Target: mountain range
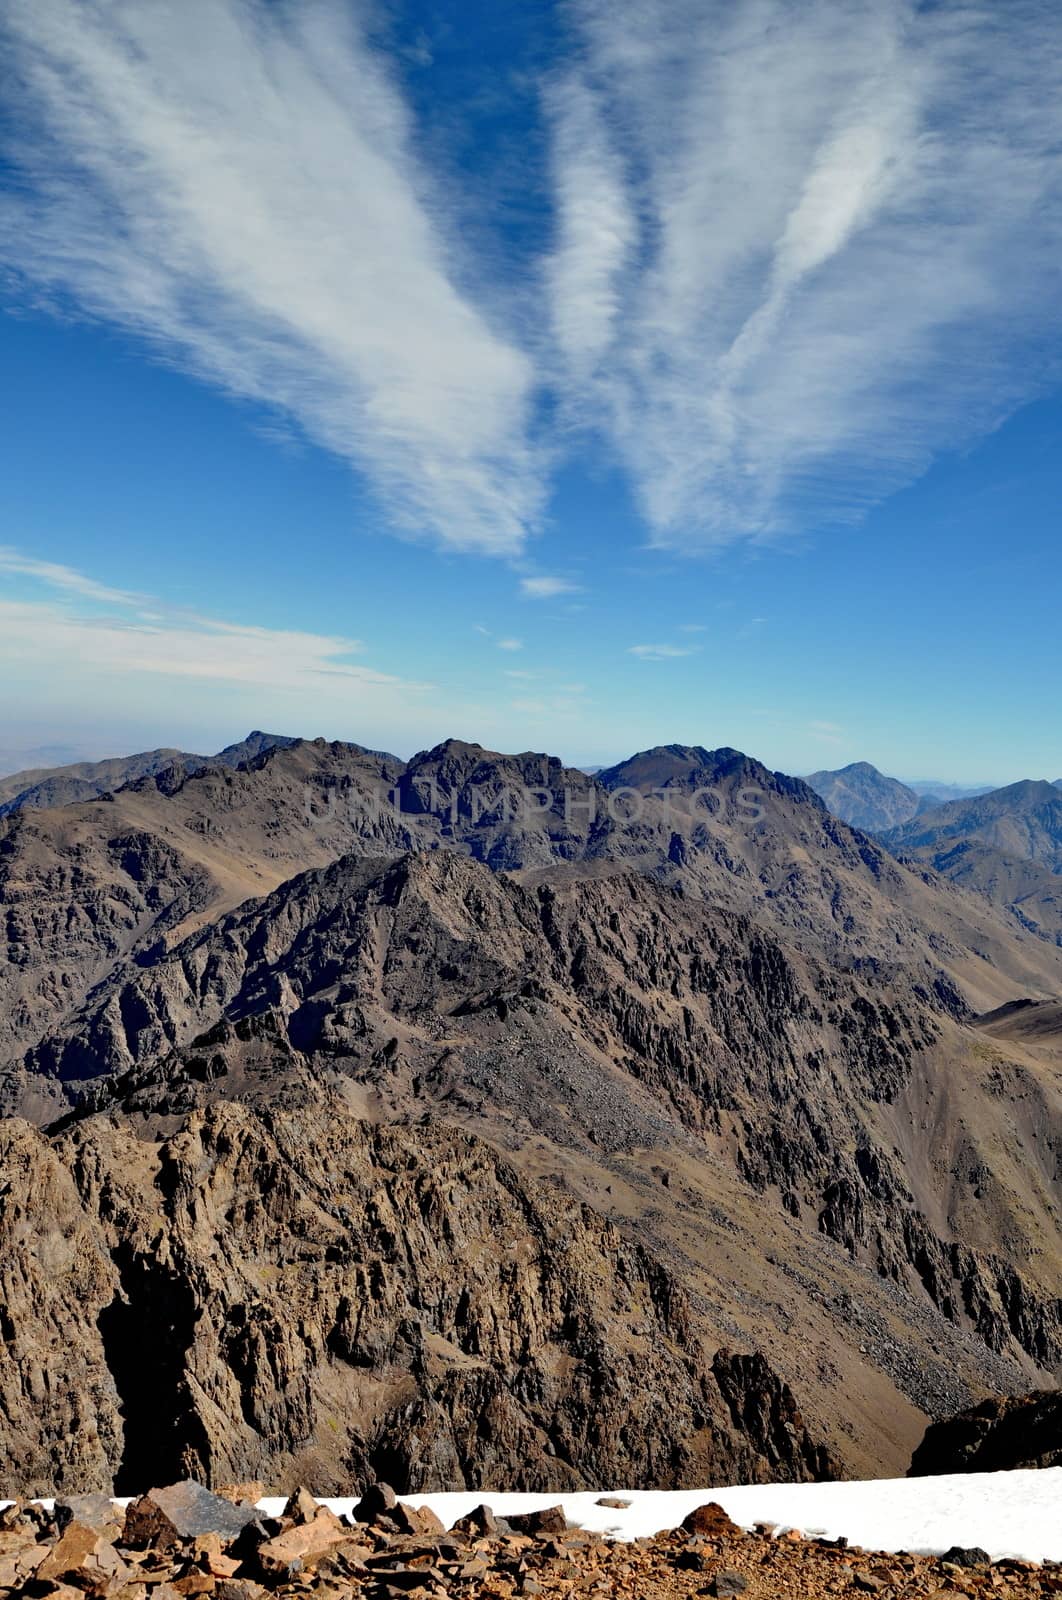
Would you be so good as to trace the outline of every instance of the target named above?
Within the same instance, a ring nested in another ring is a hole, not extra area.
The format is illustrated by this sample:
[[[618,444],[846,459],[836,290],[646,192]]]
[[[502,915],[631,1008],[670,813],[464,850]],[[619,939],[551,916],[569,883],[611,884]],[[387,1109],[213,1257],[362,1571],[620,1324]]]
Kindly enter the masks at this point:
[[[951,802],[963,801],[989,792],[991,785],[970,788],[929,780],[916,780],[906,783],[884,774],[869,762],[859,761],[837,770],[822,770],[809,775],[806,780],[836,815],[853,826],[876,834],[904,824],[917,815]]]
[[[410,1487],[570,1487],[608,1480],[654,1484],[902,1472],[927,1423],[995,1393],[1049,1386],[1061,1372],[1062,949],[977,892],[839,820],[810,787],[735,750],[665,745],[590,776],[541,753],[505,755],[452,739],[407,761],[352,745],[254,735],[242,759],[166,765],[69,804],[41,795],[0,817],[0,1288],[7,1481],[25,1489],[131,1486],[192,1472],[210,1481],[310,1477],[321,1492],[372,1473]]]
[[[23,770],[0,778],[0,816],[24,806],[49,807],[90,799],[122,787],[135,780],[178,767],[192,773],[211,765],[235,768],[267,748],[284,746],[294,742],[284,737],[254,731],[246,738],[209,757],[165,747],[128,756],[56,767]]]
[[[918,795],[865,762],[838,771],[815,773],[809,782],[839,817],[877,836],[896,855],[913,865],[924,864],[939,874],[981,896],[1012,918],[1016,926],[1057,943],[1062,940],[1062,781],[1024,781],[999,789],[954,796],[939,805],[927,794]]]

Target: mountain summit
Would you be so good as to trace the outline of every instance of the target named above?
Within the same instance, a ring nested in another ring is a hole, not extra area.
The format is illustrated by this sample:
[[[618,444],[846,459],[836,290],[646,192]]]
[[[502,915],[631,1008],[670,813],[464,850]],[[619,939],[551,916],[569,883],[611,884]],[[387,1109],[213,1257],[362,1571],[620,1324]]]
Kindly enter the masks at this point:
[[[806,781],[821,797],[830,810],[848,824],[868,832],[880,833],[907,821],[919,810],[920,798],[916,792],[898,780],[884,775],[869,762],[856,762],[835,771],[818,771],[808,776]]]

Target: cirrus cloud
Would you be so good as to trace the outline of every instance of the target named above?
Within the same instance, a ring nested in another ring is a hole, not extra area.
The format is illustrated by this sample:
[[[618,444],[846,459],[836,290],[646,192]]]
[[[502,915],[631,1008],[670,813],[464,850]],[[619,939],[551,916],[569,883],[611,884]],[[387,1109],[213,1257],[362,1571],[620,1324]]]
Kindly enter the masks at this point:
[[[467,551],[518,558],[544,514],[550,469],[577,436],[626,468],[653,545],[690,552],[855,518],[941,455],[980,437],[1057,376],[1062,294],[1062,16],[1051,0],[940,0],[566,0],[576,46],[544,72],[541,109],[552,151],[535,203],[550,225],[522,254],[509,249],[505,222],[483,206],[483,172],[458,167],[422,130],[393,60],[371,39],[361,7],[323,0],[287,5],[258,0],[0,0],[0,42],[11,65],[5,159],[15,176],[0,207],[0,263],[27,294],[130,328],[164,359],[240,398],[267,405],[367,477],[394,527]],[[530,598],[572,592],[565,579],[524,579]],[[473,247],[460,224],[472,212],[480,222]],[[473,96],[453,116],[475,117]]]
[[[675,659],[689,656],[696,653],[696,647],[688,646],[681,646],[665,644],[636,644],[628,647],[628,653],[642,660],[649,661],[659,661]]]
[[[1046,0],[925,5],[903,0],[571,0],[583,46],[577,74],[546,102],[554,125],[559,217],[551,284],[553,316],[570,386],[565,408],[604,433],[631,474],[655,545],[690,551],[860,516],[876,500],[922,473],[936,455],[979,437],[1056,376],[1062,278],[1062,13]]]
[[[29,283],[145,337],[162,355],[240,397],[278,407],[310,438],[367,473],[395,524],[461,549],[504,555],[518,551],[537,513],[542,486],[528,432],[535,373],[532,360],[462,283],[471,271],[443,224],[441,197],[414,153],[414,126],[391,65],[366,39],[357,9],[315,0],[291,8],[237,0],[181,0],[181,5],[124,0],[0,0],[0,39],[6,47],[17,127],[6,152],[21,177],[0,202],[0,261]]]

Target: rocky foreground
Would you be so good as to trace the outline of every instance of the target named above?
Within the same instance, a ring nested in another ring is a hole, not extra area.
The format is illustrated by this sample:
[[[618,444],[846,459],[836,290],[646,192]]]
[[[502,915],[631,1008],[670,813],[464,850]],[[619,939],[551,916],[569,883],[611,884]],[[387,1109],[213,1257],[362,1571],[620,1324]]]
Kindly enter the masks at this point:
[[[508,1596],[627,1595],[643,1600],[672,1600],[695,1595],[734,1597],[868,1595],[890,1600],[918,1596],[957,1600],[964,1596],[1062,1595],[1062,1564],[1008,1560],[992,1563],[983,1550],[954,1548],[941,1557],[875,1553],[790,1532],[779,1538],[767,1523],[746,1534],[713,1502],[698,1507],[679,1527],[633,1543],[612,1543],[568,1524],[560,1506],[500,1520],[484,1505],[447,1530],[430,1509],[407,1507],[382,1483],[368,1490],[349,1517],[340,1518],[302,1489],[290,1496],[280,1517],[265,1516],[247,1496],[259,1497],[260,1484],[215,1494],[190,1480],[142,1495],[124,1510],[102,1494],[59,1499],[51,1512],[37,1503],[13,1504],[0,1513],[0,1597],[29,1596],[36,1600],[176,1600],[177,1596],[240,1600],[311,1596],[334,1600],[352,1596],[508,1600]]]

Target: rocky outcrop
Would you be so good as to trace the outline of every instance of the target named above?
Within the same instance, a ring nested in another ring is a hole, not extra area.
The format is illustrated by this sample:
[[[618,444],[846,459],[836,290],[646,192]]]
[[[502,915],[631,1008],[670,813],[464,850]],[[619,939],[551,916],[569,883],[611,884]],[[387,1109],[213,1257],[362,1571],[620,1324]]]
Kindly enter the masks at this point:
[[[969,1472],[1008,1471],[1062,1466],[1062,1391],[1052,1389],[1015,1397],[991,1398],[952,1417],[931,1424],[913,1457],[908,1475],[914,1477]]]
[[[110,1118],[94,1117],[51,1139],[15,1120],[0,1125],[0,1295],[4,1356],[0,1371],[4,1484],[22,1493],[138,1487],[191,1473],[208,1482],[310,1478],[323,1493],[380,1475],[408,1489],[501,1485],[532,1490],[625,1481],[689,1486],[700,1482],[829,1475],[835,1464],[804,1430],[792,1398],[763,1362],[743,1369],[730,1356],[717,1373],[698,1339],[684,1291],[650,1251],[624,1239],[610,1222],[556,1189],[527,1181],[480,1140],[435,1126],[373,1126],[352,1119],[339,1093],[309,1082],[299,1104],[259,1110],[222,1102],[150,1137]]]

